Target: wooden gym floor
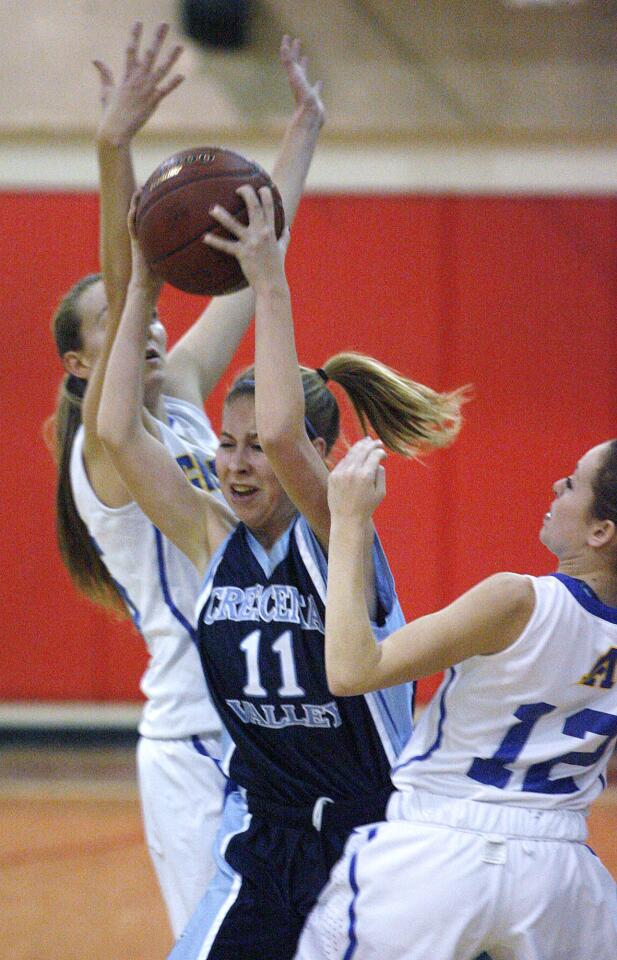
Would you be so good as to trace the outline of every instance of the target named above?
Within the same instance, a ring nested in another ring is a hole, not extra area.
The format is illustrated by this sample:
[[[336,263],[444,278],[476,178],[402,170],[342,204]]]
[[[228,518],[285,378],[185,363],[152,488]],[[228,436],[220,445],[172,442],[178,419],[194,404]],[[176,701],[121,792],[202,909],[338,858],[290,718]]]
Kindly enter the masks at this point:
[[[165,913],[144,843],[135,780],[133,748],[26,748],[0,747],[0,960],[164,960],[172,944]],[[617,768],[612,768],[609,788],[595,805],[590,820],[591,844],[617,880]]]
[[[133,748],[89,748],[82,749],[25,748],[0,748],[0,960],[162,960],[173,944],[159,890],[144,843],[136,785]]]

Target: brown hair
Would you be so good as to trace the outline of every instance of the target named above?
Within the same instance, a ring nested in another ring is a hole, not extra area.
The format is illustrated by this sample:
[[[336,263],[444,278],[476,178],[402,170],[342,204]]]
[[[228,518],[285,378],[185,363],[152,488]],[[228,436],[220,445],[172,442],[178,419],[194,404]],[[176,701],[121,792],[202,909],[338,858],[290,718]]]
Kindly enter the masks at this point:
[[[591,506],[592,516],[600,520],[608,519],[617,524],[617,440],[611,440],[603,462],[599,467],[595,476],[591,483],[593,498]]]
[[[405,456],[414,456],[449,444],[456,438],[462,424],[461,407],[467,398],[468,388],[461,388],[451,392],[439,393],[406,377],[371,357],[345,351],[332,357],[317,370],[301,367],[307,422],[316,434],[324,439],[328,453],[340,434],[340,414],[337,400],[326,384],[326,378],[341,386],[349,398],[364,432],[368,432],[369,425],[388,448]],[[254,367],[250,367],[237,378],[226,397],[226,401],[241,393],[255,392]]]
[[[114,581],[102,561],[86,526],[78,513],[73,497],[70,479],[70,461],[74,437],[81,423],[81,405],[87,384],[86,380],[67,373],[60,385],[56,407],[44,426],[44,435],[55,460],[57,469],[56,502],[56,531],[59,550],[65,566],[76,588],[91,600],[123,618],[129,615]],[[89,274],[78,281],[62,299],[52,319],[52,331],[60,358],[69,350],[81,350],[82,344],[79,300],[82,292],[101,279],[101,274]]]

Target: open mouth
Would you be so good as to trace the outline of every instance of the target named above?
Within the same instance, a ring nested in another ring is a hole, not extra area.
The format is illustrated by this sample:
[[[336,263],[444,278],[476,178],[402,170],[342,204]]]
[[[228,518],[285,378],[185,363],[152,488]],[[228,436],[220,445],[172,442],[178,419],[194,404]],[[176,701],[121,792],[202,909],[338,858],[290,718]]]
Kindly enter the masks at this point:
[[[153,348],[146,349],[145,357],[146,361],[153,361],[160,360],[160,355],[157,350]]]
[[[230,486],[231,492],[233,497],[240,500],[248,499],[257,492],[257,488],[246,484],[231,484]]]

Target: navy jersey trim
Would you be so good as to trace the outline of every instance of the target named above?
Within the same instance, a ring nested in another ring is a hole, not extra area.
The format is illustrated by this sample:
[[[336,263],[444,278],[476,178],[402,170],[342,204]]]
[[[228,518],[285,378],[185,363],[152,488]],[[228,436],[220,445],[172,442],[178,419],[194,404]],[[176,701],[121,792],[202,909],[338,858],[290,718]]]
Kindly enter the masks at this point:
[[[107,570],[110,578],[126,607],[136,629],[141,632],[141,615],[139,610],[133,601],[125,587]],[[104,554],[100,546],[90,532],[89,537],[98,555],[104,564]]]
[[[360,894],[360,889],[357,877],[357,860],[363,848],[354,853],[351,860],[348,871],[348,878],[349,886],[352,892],[352,896],[348,911],[348,944],[343,956],[343,960],[352,960],[358,945],[356,929],[358,921],[356,904]],[[378,831],[378,827],[373,827],[369,831],[366,837],[365,844],[370,843],[377,835]]]
[[[215,757],[209,752],[201,739],[196,735],[191,735],[191,741],[194,748],[199,754],[211,760],[216,766],[222,775],[226,777],[225,792],[225,797],[230,789],[234,789],[235,787],[224,772],[221,761]]]
[[[581,580],[559,573],[553,573],[549,575],[562,582],[568,590],[579,604],[590,613],[610,623],[617,624],[617,608],[611,607],[603,603],[589,585]]]
[[[153,527],[155,535],[158,568],[159,572],[159,577],[164,600],[168,608],[174,617],[187,632],[193,641],[196,641],[196,631],[186,618],[173,602],[170,591],[166,572],[163,548],[163,538],[161,532],[155,527]]]
[[[447,717],[447,712],[445,702],[448,691],[457,676],[457,671],[455,667],[449,669],[449,676],[443,687],[440,698],[440,710],[436,736],[432,745],[428,748],[424,754],[411,757],[404,763],[394,766],[391,773],[394,774],[405,767],[414,762],[427,760],[441,745],[444,725]]]

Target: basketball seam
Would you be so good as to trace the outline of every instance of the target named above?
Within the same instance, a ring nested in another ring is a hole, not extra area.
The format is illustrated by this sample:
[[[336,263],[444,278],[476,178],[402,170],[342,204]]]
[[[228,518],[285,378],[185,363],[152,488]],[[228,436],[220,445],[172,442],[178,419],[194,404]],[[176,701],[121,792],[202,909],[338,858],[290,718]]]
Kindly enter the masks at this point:
[[[144,204],[140,204],[137,211],[136,222],[138,228],[141,217],[153,206],[158,202],[170,196],[179,189],[192,183],[200,182],[201,180],[214,181],[231,178],[239,175],[241,171],[227,171],[214,175],[198,176],[188,180],[184,180],[177,182],[161,196],[155,197],[147,197]],[[265,176],[267,181],[265,185],[271,185],[271,179],[262,169],[254,168],[252,173],[247,173],[247,182],[256,175]],[[144,187],[144,193],[147,189],[147,183]],[[208,172],[204,170],[204,174]]]
[[[217,224],[214,228],[208,229],[202,228],[196,235],[191,237],[181,245],[174,249],[166,252],[161,256],[149,261],[151,266],[155,266],[165,260],[189,246],[202,236],[209,232],[214,232],[218,229],[228,233],[222,225]],[[242,212],[245,207],[239,205],[238,207],[228,211],[232,216],[236,216],[238,212]],[[222,253],[222,251],[212,251],[216,253]],[[282,199],[279,204],[282,208]],[[275,215],[277,205],[275,202]],[[234,238],[230,234],[230,240]],[[166,198],[170,194],[165,194]]]

